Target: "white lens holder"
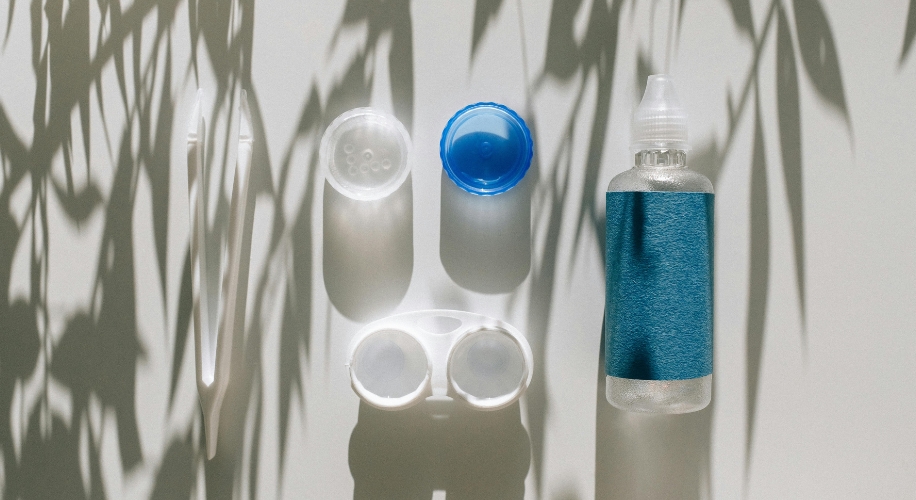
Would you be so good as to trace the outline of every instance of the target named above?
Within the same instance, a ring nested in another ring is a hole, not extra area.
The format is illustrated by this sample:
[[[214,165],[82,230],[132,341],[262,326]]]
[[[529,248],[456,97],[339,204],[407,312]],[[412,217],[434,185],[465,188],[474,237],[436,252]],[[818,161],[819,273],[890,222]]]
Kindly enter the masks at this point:
[[[349,344],[347,364],[353,389],[362,400],[378,409],[389,410],[406,409],[432,396],[448,396],[478,410],[497,410],[510,405],[519,399],[531,382],[533,362],[530,346],[525,338],[517,329],[505,322],[477,314],[450,310],[428,310],[400,314],[376,321],[363,327]]]

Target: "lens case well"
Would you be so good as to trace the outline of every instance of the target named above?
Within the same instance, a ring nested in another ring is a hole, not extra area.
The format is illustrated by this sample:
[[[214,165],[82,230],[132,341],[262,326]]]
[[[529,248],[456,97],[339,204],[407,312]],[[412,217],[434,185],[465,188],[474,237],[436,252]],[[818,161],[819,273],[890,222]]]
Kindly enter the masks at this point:
[[[524,393],[531,381],[533,361],[530,347],[524,336],[508,323],[474,313],[448,310],[427,310],[396,315],[368,324],[357,333],[348,350],[348,365],[352,387],[359,397],[372,406],[386,410],[406,409],[432,396],[446,396],[463,402],[470,407],[479,410],[497,410],[512,404]]]

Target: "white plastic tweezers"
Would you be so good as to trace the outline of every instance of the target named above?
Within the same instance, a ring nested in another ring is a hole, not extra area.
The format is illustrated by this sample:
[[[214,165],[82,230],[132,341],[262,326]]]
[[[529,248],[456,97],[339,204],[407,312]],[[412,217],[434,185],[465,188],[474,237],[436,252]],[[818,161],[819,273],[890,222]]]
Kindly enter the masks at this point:
[[[215,297],[210,296],[207,280],[207,180],[203,155],[205,148],[205,123],[201,113],[202,90],[198,90],[197,98],[188,126],[188,187],[191,228],[190,239],[190,255],[192,267],[193,316],[195,336],[197,384],[203,413],[208,458],[213,458],[216,453],[220,408],[228,387],[232,347],[235,336],[243,331],[245,323],[245,306],[247,294],[247,276],[241,277],[243,267],[242,256],[249,256],[253,226],[246,219],[247,206],[250,201],[250,176],[253,138],[250,112],[245,91],[241,92],[238,150],[228,221],[228,245],[225,263],[220,271],[222,286]]]

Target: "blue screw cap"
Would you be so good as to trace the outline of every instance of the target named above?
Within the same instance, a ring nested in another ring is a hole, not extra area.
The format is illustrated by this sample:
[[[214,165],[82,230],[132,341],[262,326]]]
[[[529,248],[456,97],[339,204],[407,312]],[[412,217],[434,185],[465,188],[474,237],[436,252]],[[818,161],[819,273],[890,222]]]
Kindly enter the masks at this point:
[[[457,112],[445,126],[440,143],[440,156],[446,173],[462,189],[477,195],[496,195],[511,189],[524,177],[531,163],[533,152],[533,144],[530,132],[522,118],[510,108],[500,104],[489,102],[480,102],[466,107]]]

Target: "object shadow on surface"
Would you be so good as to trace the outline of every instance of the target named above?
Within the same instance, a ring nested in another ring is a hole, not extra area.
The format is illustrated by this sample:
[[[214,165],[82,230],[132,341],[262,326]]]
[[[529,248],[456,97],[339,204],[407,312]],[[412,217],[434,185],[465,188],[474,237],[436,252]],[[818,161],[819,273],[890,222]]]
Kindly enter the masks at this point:
[[[602,334],[596,401],[595,500],[669,499],[674,498],[688,500],[706,498],[705,492],[710,491],[710,456],[711,422],[714,400],[702,411],[679,415],[659,415],[635,413],[619,410],[608,403],[605,396],[606,385],[604,335]]]
[[[377,200],[355,200],[342,195],[325,181],[323,208],[323,266],[325,287],[331,301],[341,314],[354,321],[367,321],[379,318],[392,311],[401,302],[410,284],[413,267],[413,204],[411,175],[391,196]]]
[[[445,490],[448,499],[509,500],[524,498],[525,481],[530,465],[530,444],[527,432],[521,423],[521,416],[518,402],[502,410],[487,412],[471,410],[454,401],[426,401],[403,411],[383,411],[361,402],[358,421],[351,435],[349,446],[349,463],[354,482],[354,500],[374,499],[430,500],[435,490]]]
[[[457,186],[443,170],[441,175],[440,258],[445,269],[454,282],[465,289],[485,293],[504,293],[511,292],[522,283],[529,273],[531,262],[531,183],[528,176],[520,181],[518,185],[506,192],[493,196],[482,196],[469,193]]]

